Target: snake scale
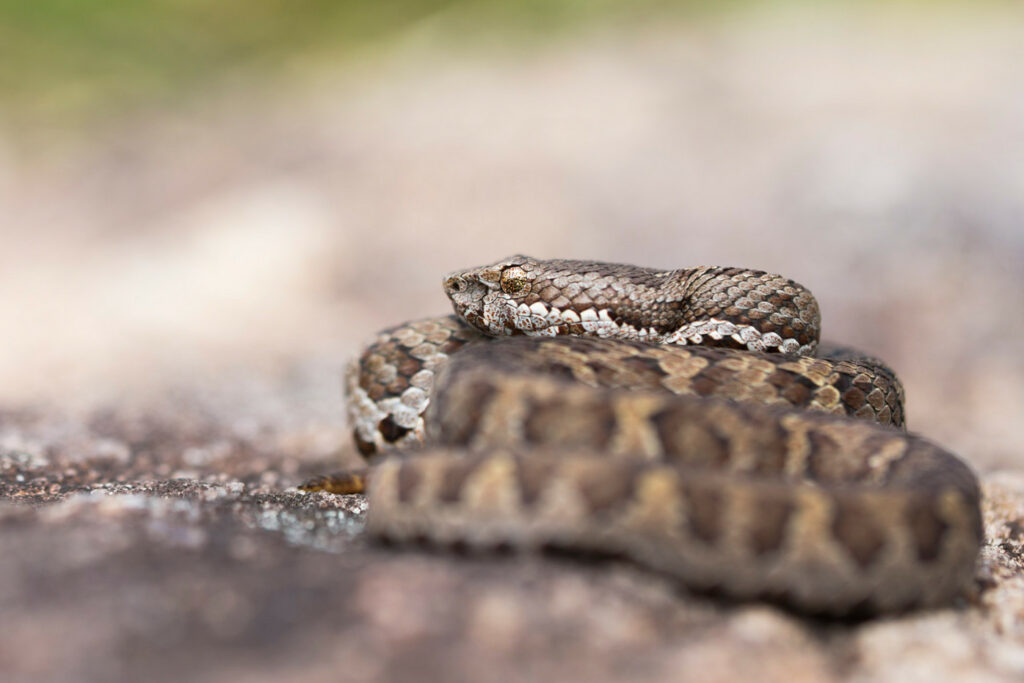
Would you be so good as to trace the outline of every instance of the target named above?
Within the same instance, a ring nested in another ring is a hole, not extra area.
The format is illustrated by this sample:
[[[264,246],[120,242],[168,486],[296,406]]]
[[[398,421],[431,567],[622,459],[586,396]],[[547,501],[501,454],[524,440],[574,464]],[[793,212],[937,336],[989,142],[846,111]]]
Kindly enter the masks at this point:
[[[782,276],[736,268],[705,267],[668,271],[603,263],[513,256],[488,266],[452,273],[443,282],[457,315],[412,322],[384,331],[346,371],[348,406],[357,445],[373,467],[310,480],[303,488],[343,493],[369,490],[368,533],[380,539],[476,549],[558,549],[620,556],[676,578],[689,588],[735,599],[765,599],[808,613],[835,616],[887,613],[948,603],[970,583],[982,538],[978,482],[968,467],[948,451],[904,430],[903,386],[884,363],[840,347],[819,346],[820,309],[808,290]]]

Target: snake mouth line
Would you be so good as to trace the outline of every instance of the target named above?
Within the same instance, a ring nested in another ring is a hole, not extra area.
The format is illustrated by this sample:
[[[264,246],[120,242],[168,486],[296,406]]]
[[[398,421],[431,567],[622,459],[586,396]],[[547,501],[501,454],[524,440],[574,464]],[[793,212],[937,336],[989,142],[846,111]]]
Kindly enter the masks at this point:
[[[767,351],[776,348],[785,353],[800,353],[804,350],[795,339],[785,339],[774,333],[763,334],[751,326],[737,324],[724,320],[712,319],[684,325],[674,330],[667,331],[652,327],[638,327],[621,319],[609,309],[588,308],[581,312],[570,309],[549,308],[540,301],[530,305],[520,304],[504,321],[512,327],[502,326],[492,330],[506,336],[559,336],[580,335],[607,338],[622,338],[651,343],[668,343],[681,345],[710,343],[716,346],[728,346],[756,351]]]
[[[612,320],[600,320],[595,323],[586,322],[565,322],[552,324],[530,330],[515,330],[512,334],[517,335],[521,334],[533,336],[592,335],[602,336],[604,334],[619,333],[628,330],[630,334],[635,334],[640,340],[646,337],[653,338],[664,337],[664,333],[652,328],[636,328],[625,323],[617,323]]]
[[[562,309],[539,302],[528,305],[524,303],[500,316],[505,325],[502,329],[503,334],[522,334],[541,336],[555,334],[563,334],[602,335],[607,332],[627,331],[638,336],[660,335],[664,334],[653,327],[636,327],[624,321],[610,309],[604,308],[589,307],[580,311],[570,308]]]

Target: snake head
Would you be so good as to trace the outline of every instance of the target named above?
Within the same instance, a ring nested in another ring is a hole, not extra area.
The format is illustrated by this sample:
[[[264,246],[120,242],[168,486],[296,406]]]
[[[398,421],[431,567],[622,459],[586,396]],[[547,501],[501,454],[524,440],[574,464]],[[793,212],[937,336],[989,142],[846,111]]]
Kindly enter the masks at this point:
[[[695,344],[731,347],[763,352],[777,351],[806,355],[816,347],[820,317],[816,301],[808,291],[796,283],[778,275],[747,269],[709,266],[669,271],[595,261],[541,260],[519,255],[482,267],[451,273],[443,282],[456,313],[470,325],[488,336],[523,335],[536,336],[585,335],[650,343]]]
[[[535,259],[522,255],[514,255],[489,265],[450,273],[443,279],[443,285],[457,315],[482,332],[492,335],[512,335],[520,332],[513,323],[516,310],[531,293],[539,262]]]

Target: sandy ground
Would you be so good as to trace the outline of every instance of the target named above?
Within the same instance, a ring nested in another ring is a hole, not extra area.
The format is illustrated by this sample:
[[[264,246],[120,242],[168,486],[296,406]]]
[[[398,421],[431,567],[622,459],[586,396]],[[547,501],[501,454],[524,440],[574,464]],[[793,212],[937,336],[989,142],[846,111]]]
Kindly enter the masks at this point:
[[[593,30],[544,46],[440,52],[418,31],[347,69],[324,68],[281,83],[216,88],[177,107],[120,115],[76,143],[28,148],[16,130],[0,136],[0,378],[0,446],[5,498],[61,502],[57,506],[0,508],[10,592],[0,602],[25,614],[23,640],[0,644],[0,662],[27,678],[73,678],[75,656],[87,657],[87,676],[125,675],[181,659],[177,649],[125,658],[126,637],[165,638],[183,628],[179,646],[195,645],[194,615],[162,624],[154,590],[189,593],[174,558],[180,543],[198,557],[236,532],[251,552],[197,565],[213,579],[194,595],[220,591],[235,570],[249,577],[237,604],[277,591],[260,585],[251,557],[267,557],[276,580],[300,563],[316,576],[293,590],[328,596],[328,567],[340,560],[358,566],[338,584],[353,589],[380,561],[383,591],[402,610],[404,561],[321,533],[295,539],[246,517],[310,509],[298,528],[329,529],[333,502],[288,498],[282,491],[316,469],[354,461],[341,411],[338,369],[376,329],[398,321],[447,311],[439,283],[442,273],[515,253],[610,260],[665,267],[705,264],[742,265],[782,272],[815,290],[823,309],[826,335],[871,350],[890,361],[907,385],[909,425],[962,455],[1006,495],[993,529],[1011,536],[990,567],[1016,567],[1015,538],[1024,402],[1024,90],[1014,86],[1024,55],[1024,13],[962,14],[772,13],[628,31]],[[500,630],[513,622],[559,633],[584,626],[554,619],[533,602],[511,623],[501,615],[537,581],[555,594],[567,580],[585,603],[617,575],[526,563],[504,594],[480,587],[489,643],[445,645],[427,626],[377,622],[372,653],[413,658],[424,647],[439,677],[454,657],[470,657],[458,676],[479,680],[472,657],[494,646],[508,665],[548,647]],[[896,676],[872,627],[823,637],[810,625],[764,610],[726,616],[716,615],[696,630],[720,649],[686,651],[644,671],[650,681],[721,654],[710,670],[740,676],[737,644],[777,639],[830,677]],[[212,680],[260,670],[246,655],[264,646],[269,622],[295,627],[286,662],[311,662],[307,680],[325,678],[339,660],[322,658],[357,627],[345,619],[387,619],[387,604],[373,616],[312,608],[323,631],[298,628],[302,613],[246,611],[204,651]],[[965,670],[989,681],[1024,672],[1024,612],[957,613],[913,633],[923,661],[934,668],[927,627],[949,636]],[[670,591],[634,607],[644,581],[633,576],[612,591],[632,609],[589,623],[587,653],[604,652],[602,629],[618,623],[625,653],[635,638],[664,655],[693,625],[656,636],[679,607]],[[109,615],[102,603],[117,587],[106,575],[119,564],[109,543],[136,557],[139,598],[153,613],[116,624],[95,651],[82,625]],[[97,598],[68,611],[28,578],[53,559],[55,578],[77,565]],[[493,586],[501,568],[432,558],[412,561],[413,583],[464,571],[474,586]],[[66,657],[39,656],[32,635],[51,624],[71,643]],[[194,542],[143,531],[180,512],[203,538]],[[112,509],[75,491],[164,480],[163,488],[126,489]],[[533,674],[551,676],[567,671],[546,648]],[[99,529],[95,548],[73,545],[81,524]],[[66,545],[39,539],[39,530],[56,526],[69,536]],[[206,508],[200,484],[174,489],[174,477],[216,487]],[[595,665],[595,681],[639,674]],[[353,678],[409,675],[401,663]],[[978,644],[998,632],[998,657]],[[779,678],[794,670],[783,656]],[[459,592],[446,582],[439,597]]]

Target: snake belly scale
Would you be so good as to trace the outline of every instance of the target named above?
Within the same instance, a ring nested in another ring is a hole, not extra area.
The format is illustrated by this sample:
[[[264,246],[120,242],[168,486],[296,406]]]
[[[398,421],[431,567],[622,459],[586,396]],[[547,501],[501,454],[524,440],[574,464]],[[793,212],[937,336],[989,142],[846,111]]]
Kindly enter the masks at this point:
[[[514,256],[490,265],[448,275],[443,284],[457,315],[410,322],[383,332],[346,371],[348,407],[357,445],[373,464],[368,471],[368,533],[393,542],[426,542],[476,548],[557,548],[617,555],[679,579],[685,586],[738,599],[768,599],[808,613],[834,615],[885,613],[948,603],[970,583],[982,538],[979,487],[971,470],[948,451],[904,430],[903,388],[883,362],[844,348],[819,346],[820,314],[811,292],[787,278],[753,270],[705,267],[665,272],[625,265]],[[308,490],[361,491],[364,472],[319,477],[303,486]]]

